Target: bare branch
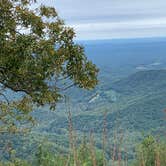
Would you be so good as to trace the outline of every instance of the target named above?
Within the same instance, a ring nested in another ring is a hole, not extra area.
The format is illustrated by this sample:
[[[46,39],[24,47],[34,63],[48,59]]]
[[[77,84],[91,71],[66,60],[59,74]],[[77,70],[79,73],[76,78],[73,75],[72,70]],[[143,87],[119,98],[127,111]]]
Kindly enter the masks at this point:
[[[72,84],[66,87],[62,88],[60,88],[61,91],[65,91],[70,88],[76,85],[75,83]]]
[[[0,92],[0,95],[4,97],[4,98],[8,104],[9,106],[10,102],[5,94],[4,94]]]

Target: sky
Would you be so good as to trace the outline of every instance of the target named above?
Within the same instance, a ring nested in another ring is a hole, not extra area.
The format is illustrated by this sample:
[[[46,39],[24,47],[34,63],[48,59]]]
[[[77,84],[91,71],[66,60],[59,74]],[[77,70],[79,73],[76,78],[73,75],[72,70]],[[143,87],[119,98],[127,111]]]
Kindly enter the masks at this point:
[[[166,0],[38,0],[38,2],[50,6],[54,6],[58,12],[61,18],[64,19],[66,24],[74,28],[76,33],[76,39],[81,40],[111,39],[127,38],[154,37],[166,37]]]

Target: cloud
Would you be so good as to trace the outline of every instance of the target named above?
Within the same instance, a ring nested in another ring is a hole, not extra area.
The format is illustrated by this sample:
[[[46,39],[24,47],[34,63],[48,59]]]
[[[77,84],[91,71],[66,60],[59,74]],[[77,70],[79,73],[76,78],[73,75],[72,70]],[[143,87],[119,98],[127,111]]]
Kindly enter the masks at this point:
[[[138,1],[130,0],[74,0],[38,0],[39,2],[56,7],[61,17],[65,20],[67,24],[75,28],[77,35],[77,39],[94,39],[115,38],[120,38],[143,37],[166,36],[166,0],[140,0]]]
[[[114,22],[105,22],[89,23],[85,23],[73,25],[71,25],[76,31],[78,35],[77,37],[83,39],[99,39],[118,38],[122,38],[141,37],[163,36],[166,35],[166,30],[165,32],[166,26],[166,17],[162,17],[164,18],[147,19],[137,20],[128,21]]]

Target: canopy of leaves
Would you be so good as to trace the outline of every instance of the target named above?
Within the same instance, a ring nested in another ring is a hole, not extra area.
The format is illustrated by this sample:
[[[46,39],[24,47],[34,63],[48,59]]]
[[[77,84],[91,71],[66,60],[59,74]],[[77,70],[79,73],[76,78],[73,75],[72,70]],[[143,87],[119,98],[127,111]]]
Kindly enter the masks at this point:
[[[56,104],[61,98],[64,91],[74,85],[80,88],[90,89],[95,87],[97,83],[97,76],[98,70],[94,64],[86,58],[83,47],[74,43],[73,39],[75,36],[73,29],[65,26],[64,22],[60,19],[55,9],[55,8],[37,4],[35,1],[27,0],[0,0],[0,76],[0,85],[1,89],[0,93],[1,97],[0,104],[0,122],[1,120],[3,125],[9,122],[13,125],[15,121],[21,119],[28,120],[32,118],[26,115],[32,110],[32,106],[42,106],[46,104],[50,105],[51,109],[55,109]],[[7,93],[8,89],[18,96],[16,100],[9,100]]]

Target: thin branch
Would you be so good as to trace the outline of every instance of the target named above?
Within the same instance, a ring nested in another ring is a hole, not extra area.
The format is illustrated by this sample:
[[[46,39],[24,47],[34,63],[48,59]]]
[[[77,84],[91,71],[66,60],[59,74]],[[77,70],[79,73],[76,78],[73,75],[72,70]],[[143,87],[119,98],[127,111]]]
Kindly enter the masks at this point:
[[[69,76],[68,76],[61,78],[57,79],[57,81],[62,81],[67,79],[71,77]]]
[[[63,88],[59,88],[61,91],[65,91],[70,88],[76,85],[76,83],[74,83],[68,86]]]
[[[4,98],[8,104],[9,106],[10,103],[6,95],[0,92],[0,95],[4,97]]]

